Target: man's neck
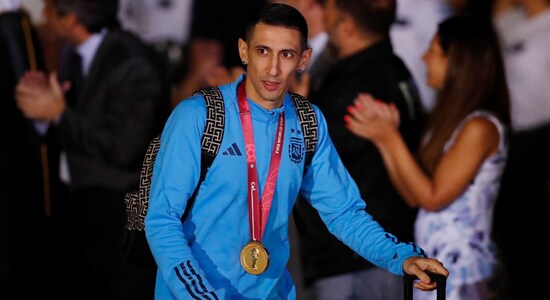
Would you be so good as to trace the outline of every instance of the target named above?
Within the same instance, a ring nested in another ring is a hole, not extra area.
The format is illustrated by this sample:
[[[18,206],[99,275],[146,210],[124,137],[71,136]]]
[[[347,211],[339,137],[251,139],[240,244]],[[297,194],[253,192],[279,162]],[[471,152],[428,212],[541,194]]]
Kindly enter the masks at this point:
[[[80,45],[90,38],[93,34],[93,33],[88,31],[88,30],[81,26],[74,29],[72,36],[71,34],[71,40],[74,45],[78,46]]]

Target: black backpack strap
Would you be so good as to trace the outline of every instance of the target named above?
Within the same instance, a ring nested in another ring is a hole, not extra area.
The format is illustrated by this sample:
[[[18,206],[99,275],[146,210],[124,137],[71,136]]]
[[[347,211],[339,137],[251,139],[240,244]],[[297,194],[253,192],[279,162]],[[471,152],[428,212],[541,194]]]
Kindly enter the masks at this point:
[[[206,176],[208,170],[212,164],[221,146],[223,138],[225,122],[225,115],[223,97],[221,91],[216,87],[208,87],[194,92],[194,95],[202,95],[206,104],[207,112],[206,122],[201,144],[201,169],[199,181],[192,195],[189,200],[184,213],[181,218],[182,223],[185,220],[193,205],[199,189]]]
[[[207,109],[207,117],[206,124],[202,140],[201,146],[203,153],[211,154],[215,157],[217,154],[221,145],[223,137],[225,117],[223,97],[220,90],[216,87],[208,87],[195,92],[195,95],[203,95]]]
[[[304,97],[295,93],[290,93],[302,129],[306,151],[306,155],[304,167],[304,171],[310,164],[318,143],[318,123],[316,114],[311,103]],[[297,207],[307,204],[304,197],[300,194],[297,198],[293,209],[294,221],[299,232],[303,232],[306,226],[299,213]]]
[[[302,130],[304,138],[306,156],[305,167],[309,166],[316,149],[318,141],[318,123],[316,115],[312,104],[306,98],[301,95],[294,93],[290,93]]]
[[[155,161],[160,145],[160,134],[151,141],[147,149],[142,165],[140,176],[139,189],[125,195],[125,200],[127,215],[127,219],[126,228],[130,230],[144,231],[144,222],[148,207],[148,201],[150,190],[150,185]]]

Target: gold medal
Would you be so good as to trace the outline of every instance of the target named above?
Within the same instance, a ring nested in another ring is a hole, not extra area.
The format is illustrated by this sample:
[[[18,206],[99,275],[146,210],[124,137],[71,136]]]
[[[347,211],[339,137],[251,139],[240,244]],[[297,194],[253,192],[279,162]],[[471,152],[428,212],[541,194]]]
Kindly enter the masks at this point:
[[[269,258],[267,250],[263,246],[260,242],[252,241],[243,247],[240,256],[240,260],[241,264],[246,271],[251,274],[256,275],[260,274],[266,270],[268,266],[269,262]]]

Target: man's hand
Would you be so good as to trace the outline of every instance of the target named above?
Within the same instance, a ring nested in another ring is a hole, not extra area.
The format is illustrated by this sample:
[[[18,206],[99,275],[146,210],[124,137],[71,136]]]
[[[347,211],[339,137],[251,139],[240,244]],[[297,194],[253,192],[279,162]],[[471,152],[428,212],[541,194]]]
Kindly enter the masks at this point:
[[[420,290],[425,291],[429,291],[433,290],[437,287],[435,282],[432,282],[429,276],[425,271],[430,271],[441,274],[448,277],[449,273],[447,269],[443,265],[441,262],[435,259],[416,256],[415,257],[411,257],[405,260],[403,264],[403,268],[404,272],[411,275],[416,275],[420,281],[415,282],[414,287]]]
[[[16,86],[15,95],[17,106],[27,118],[43,121],[53,121],[59,117],[66,107],[64,92],[68,90],[71,85],[67,82],[61,85],[57,79],[56,73],[52,72],[49,77],[44,73],[40,71],[27,71]]]

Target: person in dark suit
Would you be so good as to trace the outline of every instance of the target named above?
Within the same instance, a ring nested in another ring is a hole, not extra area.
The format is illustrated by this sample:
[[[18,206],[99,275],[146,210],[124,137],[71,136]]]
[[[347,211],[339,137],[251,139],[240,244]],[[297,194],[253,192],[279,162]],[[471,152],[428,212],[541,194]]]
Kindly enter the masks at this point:
[[[0,129],[0,156],[2,160],[2,171],[0,177],[0,299],[30,299],[34,298],[47,299],[46,295],[50,294],[55,276],[52,267],[50,240],[50,227],[52,219],[52,170],[47,157],[54,152],[48,146],[49,136],[47,129],[25,118],[17,108],[14,97],[15,87],[20,77],[28,70],[44,70],[44,64],[41,44],[36,30],[28,14],[22,7],[20,1],[0,1]],[[32,280],[39,277],[43,280]]]
[[[48,24],[56,34],[74,46],[65,58],[59,80],[54,72],[48,75],[40,72],[27,72],[19,82],[16,89],[17,104],[26,117],[34,120],[47,121],[55,129],[61,150],[60,163],[60,177],[68,186],[69,198],[75,206],[76,261],[77,299],[121,299],[152,296],[154,280],[134,282],[147,277],[146,271],[127,264],[121,257],[120,248],[126,218],[124,206],[124,194],[137,188],[141,164],[149,141],[159,132],[164,120],[163,84],[154,52],[136,36],[121,29],[117,19],[118,0],[46,0],[43,12]]]

